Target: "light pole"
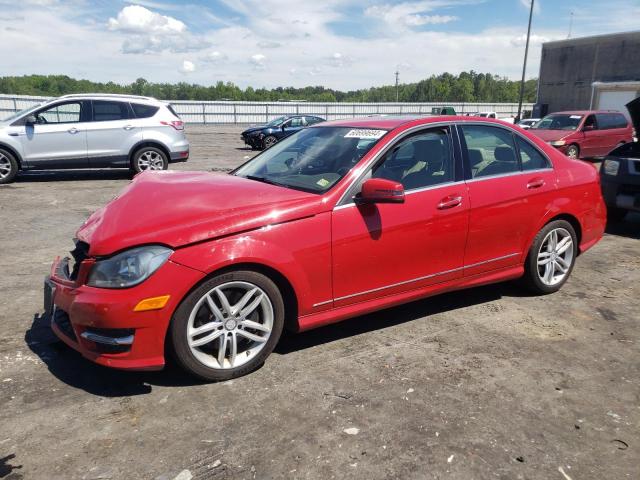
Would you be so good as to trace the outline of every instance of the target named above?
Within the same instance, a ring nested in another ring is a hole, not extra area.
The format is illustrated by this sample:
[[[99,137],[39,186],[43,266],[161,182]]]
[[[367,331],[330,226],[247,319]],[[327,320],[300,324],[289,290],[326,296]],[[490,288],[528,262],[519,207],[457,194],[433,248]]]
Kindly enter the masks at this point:
[[[396,103],[400,102],[399,101],[399,72],[398,67],[395,72],[395,80],[396,98]]]
[[[534,4],[535,0],[530,0],[530,8],[526,41],[525,51],[522,74],[520,89],[518,110],[516,119],[515,120],[516,124],[519,120],[520,122],[521,116],[522,106],[524,94],[525,80],[526,68],[529,45],[531,28],[532,18],[534,8]]]

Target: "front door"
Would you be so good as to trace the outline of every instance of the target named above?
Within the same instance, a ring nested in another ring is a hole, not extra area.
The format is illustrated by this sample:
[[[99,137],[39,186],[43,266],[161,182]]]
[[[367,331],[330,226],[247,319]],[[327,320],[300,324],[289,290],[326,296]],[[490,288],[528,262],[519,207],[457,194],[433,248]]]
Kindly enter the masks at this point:
[[[282,138],[286,137],[304,128],[305,126],[304,117],[294,117],[285,122],[282,127]]]
[[[30,167],[41,168],[84,168],[88,166],[87,158],[86,115],[86,101],[75,101],[61,102],[34,113],[36,120],[36,124],[27,124],[19,134],[26,162]]]
[[[464,182],[456,182],[456,171],[450,129],[446,127],[422,130],[397,142],[363,178],[385,178],[401,182],[405,189],[405,202],[401,204],[356,205],[351,201],[335,208],[332,214],[333,275],[334,306],[339,307],[462,277],[463,256],[467,232],[469,203]]]

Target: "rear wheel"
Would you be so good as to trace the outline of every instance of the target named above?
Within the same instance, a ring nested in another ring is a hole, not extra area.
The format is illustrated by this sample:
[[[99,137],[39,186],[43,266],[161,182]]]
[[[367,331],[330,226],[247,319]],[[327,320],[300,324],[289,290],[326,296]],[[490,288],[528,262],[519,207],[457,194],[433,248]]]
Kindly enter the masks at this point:
[[[132,161],[132,170],[138,173],[148,170],[166,170],[168,167],[168,159],[166,154],[161,150],[155,147],[142,147],[134,153]]]
[[[539,294],[546,294],[558,291],[567,280],[573,269],[577,252],[577,237],[573,226],[565,220],[556,220],[544,226],[536,236],[529,252],[525,265],[525,272],[524,281],[528,288]]]
[[[18,172],[19,168],[18,163],[13,155],[9,152],[3,149],[0,149],[0,184],[11,183],[14,179]]]
[[[573,144],[568,147],[566,151],[566,155],[570,158],[577,159],[579,158],[580,150],[578,146],[574,144]]]
[[[242,376],[258,368],[272,351],[279,339],[284,325],[284,303],[277,286],[267,277],[259,273],[250,271],[235,271],[219,275],[205,282],[185,298],[174,315],[170,329],[170,337],[177,362],[190,373],[205,380],[220,381]]]

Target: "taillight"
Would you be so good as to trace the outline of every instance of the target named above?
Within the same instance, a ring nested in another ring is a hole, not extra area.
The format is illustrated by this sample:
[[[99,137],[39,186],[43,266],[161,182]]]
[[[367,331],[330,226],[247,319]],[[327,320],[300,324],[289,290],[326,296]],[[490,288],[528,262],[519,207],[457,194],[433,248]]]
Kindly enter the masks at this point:
[[[171,121],[169,122],[163,121],[159,122],[163,125],[172,127],[176,130],[184,130],[184,122],[182,121],[176,120],[178,121]]]

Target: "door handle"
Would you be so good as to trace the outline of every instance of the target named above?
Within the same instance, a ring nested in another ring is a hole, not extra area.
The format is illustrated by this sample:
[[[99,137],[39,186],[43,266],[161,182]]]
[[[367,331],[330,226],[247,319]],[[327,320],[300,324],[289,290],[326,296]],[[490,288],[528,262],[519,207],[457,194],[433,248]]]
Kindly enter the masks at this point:
[[[545,183],[544,179],[540,178],[534,178],[527,183],[527,188],[530,189],[538,188],[542,187]]]
[[[68,128],[68,133],[73,134],[74,134],[78,133],[78,129],[74,127],[73,127],[69,129]]]
[[[123,129],[128,131],[134,129],[132,128],[136,128],[132,125],[127,125],[123,127]]]
[[[442,210],[452,208],[461,205],[462,201],[462,196],[451,195],[444,198],[438,203],[437,208]]]

